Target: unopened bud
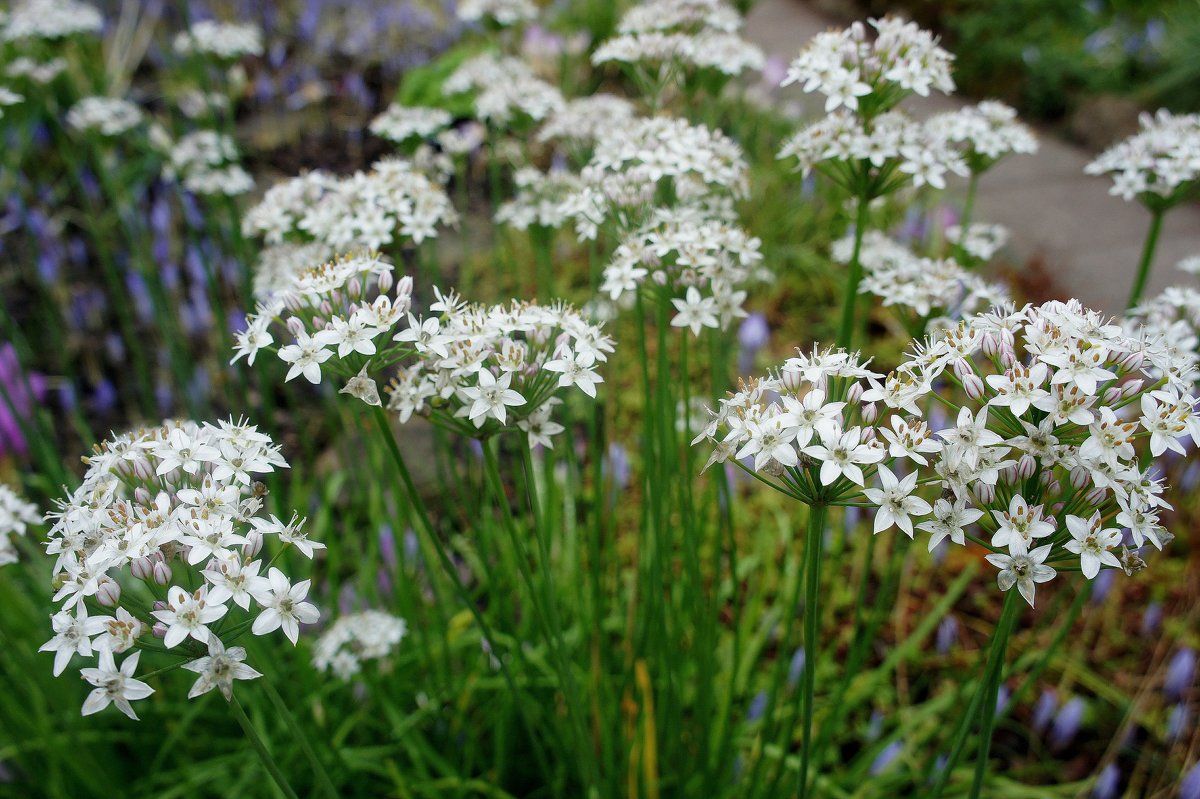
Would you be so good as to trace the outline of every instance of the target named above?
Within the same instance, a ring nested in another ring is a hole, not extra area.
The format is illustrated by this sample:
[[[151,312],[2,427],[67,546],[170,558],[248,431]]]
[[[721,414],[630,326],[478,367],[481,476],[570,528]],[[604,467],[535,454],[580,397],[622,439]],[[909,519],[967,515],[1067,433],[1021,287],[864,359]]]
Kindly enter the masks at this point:
[[[304,332],[304,326],[302,321],[297,317],[293,316],[288,318],[286,325],[289,331],[293,336],[298,337]]]
[[[872,402],[864,404],[861,409],[862,420],[868,425],[873,424],[878,417],[878,409],[876,404]]]
[[[1062,486],[1060,481],[1056,477],[1046,482],[1046,493],[1049,495],[1056,495],[1062,493]]]
[[[1121,386],[1112,386],[1106,389],[1102,397],[1102,404],[1109,405],[1116,403],[1121,398],[1123,390]]]
[[[144,486],[139,486],[134,489],[133,498],[137,504],[145,506],[152,504],[153,498],[149,490]]]
[[[847,400],[852,403],[856,403],[860,401],[865,390],[860,382],[854,382],[850,387],[848,391]]]
[[[1010,484],[1014,483],[1019,479],[1017,467],[1016,465],[1010,465],[1001,470],[1000,475],[1000,479],[1005,483]]]
[[[394,275],[392,270],[385,270],[377,277],[377,285],[378,289],[381,294],[387,294],[391,289],[394,283]]]
[[[974,488],[974,492],[978,500],[982,504],[990,504],[995,500],[996,490],[994,486],[984,483],[977,483]]]
[[[362,284],[360,279],[356,276],[348,280],[346,290],[348,295],[352,297],[359,297],[362,291]]]
[[[140,459],[134,464],[133,473],[136,478],[143,481],[149,481],[155,478],[155,471],[151,466],[148,460],[144,459]]]
[[[1140,351],[1135,351],[1125,355],[1118,363],[1122,369],[1128,372],[1138,371],[1142,368],[1144,361],[1144,353]]]
[[[1091,489],[1085,496],[1085,500],[1087,504],[1098,508],[1105,500],[1107,492],[1106,488],[1098,486]]]
[[[1003,346],[999,355],[999,361],[1005,369],[1011,369],[1017,362],[1016,354],[1010,346]]]
[[[803,380],[800,371],[784,369],[780,373],[780,379],[783,388],[790,392],[794,392],[798,390],[802,384]]]
[[[413,290],[413,278],[409,275],[404,275],[396,284],[396,291],[395,293],[397,297],[407,297],[411,295]],[[389,271],[388,276],[391,280],[391,274]]]
[[[963,378],[963,385],[966,395],[971,399],[977,401],[981,399],[985,393],[986,388],[983,380],[976,374],[972,373]]]
[[[1070,480],[1072,487],[1077,490],[1081,490],[1089,484],[1091,480],[1090,472],[1085,466],[1075,466],[1070,473]]]
[[[154,564],[152,576],[155,583],[161,586],[165,586],[171,583],[172,571],[170,566],[164,562],[158,562]]]
[[[1122,398],[1131,398],[1143,390],[1144,382],[1142,379],[1138,378],[1125,382],[1122,386]]]
[[[161,622],[156,622],[151,629],[155,638],[165,638],[167,631],[167,626]]]
[[[959,358],[953,362],[953,370],[957,377],[961,380],[965,379],[968,376],[974,374],[971,364],[964,358]]]
[[[993,358],[1000,352],[1000,342],[989,332],[983,335],[980,342],[981,350],[986,357]]]
[[[877,432],[875,428],[872,427],[862,428],[861,436],[861,440],[864,444],[875,440],[877,436]]]
[[[1016,470],[1017,479],[1024,480],[1032,476],[1037,468],[1037,460],[1031,455],[1026,453],[1021,456],[1018,462]]]
[[[99,585],[96,595],[96,601],[101,605],[107,607],[116,607],[120,601],[121,591],[120,585],[115,580],[107,579]]]
[[[244,559],[248,561],[252,559],[258,555],[262,548],[264,540],[263,534],[257,530],[253,530],[246,535],[246,540],[241,549],[242,554]]]
[[[168,603],[163,600],[157,600],[152,603],[152,610],[157,611],[166,610],[168,607]]]
[[[144,581],[150,579],[153,571],[153,565],[149,558],[145,557],[139,557],[131,562],[131,572],[135,578]]]

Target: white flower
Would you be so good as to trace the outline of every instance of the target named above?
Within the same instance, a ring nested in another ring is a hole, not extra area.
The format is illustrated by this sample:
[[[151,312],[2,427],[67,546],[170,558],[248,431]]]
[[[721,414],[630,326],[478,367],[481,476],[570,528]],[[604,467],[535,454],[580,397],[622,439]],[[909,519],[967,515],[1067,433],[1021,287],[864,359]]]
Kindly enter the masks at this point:
[[[243,647],[231,647],[227,651],[218,637],[211,634],[208,642],[209,654],[185,664],[181,667],[200,675],[187,694],[189,699],[205,694],[217,687],[228,702],[232,699],[232,681],[237,680],[248,680],[257,678],[263,675],[245,664],[246,652]]]
[[[887,466],[880,465],[877,471],[882,487],[878,489],[870,488],[863,491],[867,499],[878,507],[875,517],[873,531],[875,535],[895,524],[911,538],[914,534],[910,516],[921,516],[930,513],[932,509],[926,501],[911,494],[916,488],[918,476],[917,472],[912,472],[902,479],[898,479]]]
[[[99,668],[86,668],[81,670],[82,677],[96,688],[89,693],[82,707],[82,715],[87,716],[98,712],[112,703],[124,714],[134,720],[138,719],[129,701],[143,699],[154,693],[154,689],[142,681],[133,678],[141,652],[135,652],[124,660],[118,671],[112,652],[102,648],[99,652]]]
[[[932,552],[947,536],[957,545],[965,545],[965,528],[983,518],[984,512],[976,508],[967,507],[964,500],[957,499],[953,501],[939,497],[932,509],[933,519],[919,524],[917,527],[932,534],[927,548]]]
[[[604,380],[595,371],[596,358],[591,352],[574,352],[567,348],[559,357],[544,364],[543,368],[551,372],[561,373],[557,385],[561,387],[569,387],[575,385],[586,394],[591,397],[596,398],[596,385]]]
[[[883,447],[861,442],[862,430],[858,426],[841,433],[837,429],[821,434],[821,444],[804,447],[804,453],[821,462],[820,481],[823,486],[830,486],[843,476],[859,486],[863,486],[865,478],[860,466],[879,462],[885,457]]]
[[[470,407],[464,406],[465,414],[479,429],[489,417],[494,417],[503,425],[507,418],[506,406],[520,406],[526,404],[526,399],[510,387],[512,372],[504,372],[498,380],[489,370],[484,369],[478,372],[478,385],[460,388],[459,392],[465,402],[471,402]]]
[[[252,624],[252,632],[256,635],[265,635],[281,627],[290,641],[295,645],[299,632],[299,624],[314,624],[319,618],[319,613],[314,605],[305,601],[311,581],[305,580],[292,585],[284,573],[273,566],[268,573],[267,586],[256,593],[255,598],[264,609]]]
[[[1053,545],[1048,544],[1037,548],[1025,554],[1010,555],[998,554],[988,554],[985,559],[1001,570],[996,577],[1001,591],[1008,591],[1015,584],[1030,606],[1034,606],[1036,584],[1046,582],[1054,578],[1057,573],[1054,568],[1043,564]]]
[[[1041,505],[1030,506],[1019,493],[1011,498],[1007,511],[993,509],[992,514],[999,526],[992,539],[992,547],[1008,547],[1011,554],[1016,555],[1027,553],[1030,545],[1034,540],[1047,537],[1055,531],[1055,525],[1050,521],[1043,518],[1043,509]]]
[[[164,646],[170,649],[181,643],[189,636],[200,642],[207,642],[210,633],[207,625],[223,617],[228,610],[227,606],[220,604],[208,604],[208,586],[203,586],[192,594],[177,586],[172,586],[168,593],[168,604],[166,609],[153,611],[152,615],[167,627],[164,639]]]
[[[688,287],[685,299],[673,298],[671,301],[678,311],[677,315],[671,319],[670,326],[683,327],[689,327],[694,335],[699,336],[702,327],[719,328],[720,324],[716,314],[717,308],[716,301],[711,297],[702,297],[699,291],[694,287]]]
[[[278,355],[284,361],[291,364],[284,381],[289,381],[301,373],[310,383],[317,384],[321,382],[320,364],[332,357],[333,353],[325,348],[320,340],[301,331],[297,336],[296,343],[287,345],[280,348]]]
[[[1121,532],[1113,528],[1103,529],[1099,510],[1087,519],[1072,515],[1066,516],[1066,525],[1073,539],[1064,545],[1067,550],[1080,555],[1082,572],[1089,579],[1096,578],[1102,564],[1117,568],[1121,565],[1116,556],[1109,550],[1121,543]]]
[[[100,617],[88,617],[85,605],[81,603],[77,606],[75,616],[64,610],[50,617],[55,635],[52,639],[41,646],[38,651],[51,651],[55,652],[53,672],[54,676],[60,676],[74,654],[91,657],[93,653],[91,638],[104,631],[104,619]]]
[[[789,424],[786,416],[773,416],[760,420],[751,420],[746,425],[745,431],[747,439],[745,443],[735,456],[740,459],[754,455],[754,470],[759,471],[772,460],[786,466],[795,466],[798,462],[798,454],[794,443],[798,430]]]

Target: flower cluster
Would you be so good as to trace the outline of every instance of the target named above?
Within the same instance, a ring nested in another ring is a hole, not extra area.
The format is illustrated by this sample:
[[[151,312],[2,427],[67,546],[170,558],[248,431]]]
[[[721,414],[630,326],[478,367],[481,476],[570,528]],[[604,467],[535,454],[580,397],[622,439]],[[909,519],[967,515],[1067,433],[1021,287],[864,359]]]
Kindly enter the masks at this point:
[[[1138,199],[1151,208],[1169,208],[1189,196],[1194,189],[1200,172],[1200,114],[1176,115],[1160,109],[1155,115],[1143,114],[1140,118],[1141,131],[1110,148],[1085,167],[1085,173],[1092,175],[1111,175],[1114,183],[1109,192],[1126,200]]]
[[[99,12],[92,6],[77,0],[22,0],[13,5],[6,17],[0,17],[0,40],[13,42],[24,39],[58,39],[80,34],[90,34],[102,32],[104,21]]]
[[[813,169],[819,169],[834,181],[851,190],[866,183],[872,197],[885,195],[911,182],[916,188],[927,184],[939,189],[945,188],[945,173],[950,172],[964,176],[968,174],[968,166],[958,148],[922,123],[897,110],[888,111],[870,119],[844,109],[839,109],[794,134],[783,146],[779,158],[795,157],[799,162],[798,168],[806,177]]]
[[[23,56],[15,59],[6,65],[4,73],[7,77],[27,80],[32,83],[39,86],[48,84],[60,74],[66,70],[67,66],[65,59],[58,57],[43,61],[39,61]]]
[[[484,53],[465,62],[444,82],[443,89],[448,94],[474,92],[474,108],[479,119],[490,124],[503,125],[509,123],[518,113],[536,121],[542,120],[563,107],[564,99],[558,89],[535,75],[529,65],[517,58],[501,56],[494,53]]]
[[[386,658],[408,634],[405,620],[377,610],[368,610],[340,617],[316,641],[313,654],[313,666],[319,670],[331,672],[341,680],[348,680],[361,671],[366,661]]]
[[[647,0],[627,10],[618,27],[618,35],[606,41],[593,53],[592,60],[595,65],[610,62],[665,64],[683,68],[714,69],[727,75],[737,75],[746,70],[761,70],[765,61],[762,50],[745,40],[737,33],[743,23],[740,15],[723,0]]]
[[[621,228],[632,229],[641,224],[648,209],[679,204],[703,206],[721,198],[745,196],[748,190],[746,161],[739,145],[722,132],[672,117],[634,119],[630,125],[611,129],[598,137],[592,158],[582,172],[584,187],[568,204],[568,212],[575,218],[577,233],[583,238],[595,238],[599,224],[612,220]]]
[[[1179,380],[1194,383],[1200,376],[1200,289],[1188,286],[1176,286],[1168,288],[1158,295],[1143,302],[1128,312],[1125,325],[1131,334],[1138,335],[1165,351]]]
[[[536,226],[554,229],[563,225],[569,218],[568,210],[570,198],[582,189],[582,182],[577,174],[564,170],[553,170],[546,172],[527,167],[517,170],[514,176],[516,193],[513,199],[504,202],[496,211],[495,220],[498,224],[507,225],[523,230]]]
[[[251,191],[254,187],[254,180],[238,162],[240,156],[236,144],[230,136],[211,130],[197,130],[185,135],[170,145],[168,161],[163,170],[167,179],[181,182],[186,189],[196,194],[234,196]]]
[[[263,52],[262,33],[258,27],[252,24],[238,23],[225,23],[213,20],[203,20],[195,23],[186,31],[181,32],[174,37],[173,46],[176,53],[183,56],[196,55],[212,56],[222,60],[232,61],[248,56],[261,56]]]
[[[372,133],[395,143],[402,143],[412,139],[429,139],[449,126],[453,119],[450,113],[442,109],[423,107],[409,107],[393,102],[387,109],[370,123],[369,129]]]
[[[337,251],[358,248],[374,250],[393,243],[397,234],[416,243],[437,235],[437,226],[457,222],[454,209],[443,189],[408,161],[400,158],[385,158],[373,164],[371,171],[340,177],[317,171],[287,180],[272,187],[243,219],[243,230],[248,235],[261,235],[268,244],[279,244],[287,240],[316,240]]]
[[[1008,301],[1008,295],[1003,286],[986,282],[978,276],[964,269],[952,258],[939,259],[919,256],[907,247],[878,231],[872,230],[865,233],[859,258],[865,273],[858,291],[882,297],[884,306],[899,306],[909,308],[919,317],[934,325],[943,324],[946,319],[974,313]],[[834,261],[847,264],[852,257],[854,244],[853,236],[848,236],[834,243],[832,253]]]
[[[605,268],[600,290],[615,302],[634,294],[644,285],[672,296],[677,313],[670,324],[690,328],[695,336],[705,327],[727,329],[733,321],[746,316],[743,306],[747,293],[745,287],[756,281],[770,280],[770,273],[762,268],[761,242],[739,227],[695,208],[658,209],[646,224],[624,239]]]
[[[17,93],[11,90],[6,87],[0,86],[0,118],[3,118],[3,110],[5,107],[15,105],[22,102],[24,99],[23,95]]]
[[[185,667],[201,674],[190,696],[218,687],[227,695],[231,681],[258,675],[237,665],[245,655],[240,649],[225,649],[222,639],[245,629],[229,623],[232,615],[255,614],[248,626],[258,636],[281,628],[294,644],[301,624],[316,622],[317,610],[306,599],[308,580],[293,584],[283,572],[259,559],[267,534],[311,558],[320,544],[307,539],[302,520],[260,516],[266,489],[252,477],[287,465],[271,439],[244,422],[223,421],[217,425],[178,421],[117,436],[100,444],[85,460],[88,467],[81,484],[50,513],[47,552],[55,556],[54,584],[61,609],[52,616],[54,635],[41,649],[55,652],[54,673],[60,675],[74,655],[99,656],[99,668],[83,669],[82,676],[96,687],[83,706],[85,716],[114,703],[129,717],[137,718],[128,701],[144,698],[153,689],[133,677],[140,652],[133,652],[117,669],[113,656],[136,648],[145,634],[160,638],[162,647],[194,660]],[[97,608],[113,615],[91,615]]]
[[[931,117],[926,124],[935,134],[959,147],[968,166],[973,173],[982,173],[1008,154],[1033,154],[1039,149],[1037,139],[1029,127],[1019,121],[1015,110],[1001,102],[990,100]]]
[[[537,6],[530,0],[461,0],[457,5],[456,12],[459,19],[466,22],[478,22],[486,18],[490,19],[500,26],[510,26],[531,21],[537,18],[538,12]]]
[[[965,233],[960,225],[953,225],[947,228],[944,233],[946,240],[953,245],[960,247],[970,257],[982,262],[989,261],[1009,240],[1009,230],[1003,226],[996,224],[970,223]]]
[[[610,94],[598,93],[589,96],[570,100],[548,117],[538,132],[537,139],[542,142],[557,141],[570,150],[589,148],[600,135],[615,128],[621,128],[636,115],[633,104],[626,99]]]
[[[939,46],[935,37],[915,24],[889,17],[869,21],[876,34],[871,41],[866,26],[858,22],[841,31],[829,31],[817,34],[790,64],[782,86],[800,82],[805,92],[819,92],[826,96],[826,113],[843,107],[851,112],[861,110],[868,117],[892,107],[911,92],[926,97],[933,90],[948,94],[956,89],[951,74],[952,55]]]
[[[132,102],[119,98],[97,96],[82,99],[69,109],[66,118],[68,125],[80,131],[96,131],[105,136],[119,136],[133,129],[143,121],[144,116],[140,108]]]
[[[39,523],[40,517],[37,507],[21,498],[15,491],[6,485],[0,484],[0,567],[17,562],[18,554],[12,536],[25,534],[28,526]]]
[[[753,457],[752,468],[781,491],[807,503],[863,502],[876,509],[874,527],[877,533],[894,525],[911,536],[915,527],[930,533],[929,549],[948,539],[961,546],[968,538],[988,549],[1003,591],[1015,586],[1032,605],[1036,586],[1064,568],[1080,569],[1090,580],[1104,567],[1136,571],[1145,566],[1137,551],[1148,542],[1160,548],[1173,537],[1159,523],[1165,485],[1151,476],[1152,460],[1169,450],[1183,452],[1183,439],[1200,439],[1200,415],[1169,354],[1073,302],[995,309],[933,334],[887,376],[871,372],[845,352],[823,352],[788,360],[776,375],[753,382],[726,400],[702,436],[717,444],[712,461]],[[961,405],[954,423],[937,430],[933,402],[953,405],[951,392]],[[917,495],[924,486],[937,491],[926,499]],[[1138,459],[1139,443],[1148,451],[1145,464]]]

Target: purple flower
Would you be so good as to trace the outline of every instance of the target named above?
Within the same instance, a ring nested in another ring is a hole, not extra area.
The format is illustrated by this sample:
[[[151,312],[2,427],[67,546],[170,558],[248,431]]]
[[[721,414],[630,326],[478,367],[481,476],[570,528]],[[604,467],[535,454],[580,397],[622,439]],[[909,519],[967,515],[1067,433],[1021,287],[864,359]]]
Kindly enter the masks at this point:
[[[23,455],[28,452],[28,444],[21,428],[21,420],[31,416],[34,403],[39,403],[45,395],[45,381],[40,375],[23,373],[14,347],[8,341],[0,344],[0,419],[0,457],[8,453]]]
[[[1054,720],[1050,736],[1052,747],[1056,749],[1062,749],[1070,744],[1078,732],[1086,710],[1086,704],[1081,698],[1075,697],[1062,707]]]
[[[1092,588],[1090,600],[1093,604],[1100,604],[1104,602],[1113,587],[1117,570],[1113,569],[1103,569],[1092,582]]]
[[[1038,733],[1043,732],[1051,722],[1057,709],[1057,694],[1051,689],[1044,689],[1033,709],[1031,726]]]
[[[395,569],[397,562],[397,551],[395,537],[394,533],[390,525],[384,524],[380,527],[378,537],[381,556],[389,569]]]
[[[1168,743],[1173,743],[1181,739],[1185,731],[1190,731],[1189,720],[1190,722],[1190,712],[1187,706],[1181,703],[1174,706],[1168,716],[1167,726],[1167,730],[1165,738]]]
[[[899,756],[902,753],[904,746],[902,741],[894,741],[881,751],[872,764],[869,770],[870,775],[877,776],[887,769]]]
[[[1176,701],[1180,699],[1194,682],[1196,670],[1196,652],[1190,648],[1185,647],[1176,652],[1169,664],[1163,686],[1164,693],[1169,700]]]
[[[1119,794],[1120,776],[1120,771],[1115,763],[1109,763],[1101,772],[1097,778],[1093,788],[1091,796],[1095,799],[1117,799]]]
[[[1143,636],[1148,636],[1154,633],[1158,628],[1161,622],[1163,615],[1162,605],[1156,601],[1152,601],[1147,606],[1143,614],[1141,622],[1141,632]]]
[[[1180,784],[1179,799],[1200,799],[1200,762],[1196,762],[1186,774]]]
[[[804,671],[806,663],[806,655],[803,648],[797,648],[793,654],[789,667],[787,678],[789,687],[794,688],[798,683]]]
[[[959,624],[954,616],[948,615],[939,623],[936,634],[936,649],[939,654],[946,655],[958,640],[959,632]]]
[[[768,698],[767,692],[761,690],[752,700],[747,710],[746,722],[754,722],[762,718],[767,706]]]

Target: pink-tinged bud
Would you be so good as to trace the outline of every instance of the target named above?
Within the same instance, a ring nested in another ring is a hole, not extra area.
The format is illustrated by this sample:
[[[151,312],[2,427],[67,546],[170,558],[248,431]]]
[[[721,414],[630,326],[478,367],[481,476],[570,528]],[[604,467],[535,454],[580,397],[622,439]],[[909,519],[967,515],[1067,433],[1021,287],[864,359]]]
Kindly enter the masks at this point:
[[[1138,378],[1126,382],[1122,385],[1121,390],[1122,398],[1130,398],[1140,393],[1144,386],[1144,380]]]
[[[1015,465],[1011,465],[1006,467],[1000,471],[1000,480],[1007,484],[1013,484],[1019,479],[1017,475],[1017,469]]]
[[[386,270],[377,277],[377,285],[378,289],[381,294],[387,294],[391,289],[394,283],[394,276],[392,270]]]
[[[963,384],[964,390],[967,396],[974,401],[978,401],[984,396],[986,389],[984,382],[977,374],[972,373],[967,375],[963,379]]]
[[[861,440],[864,444],[875,440],[877,436],[877,432],[875,428],[871,427],[862,428],[861,436]]]
[[[785,370],[781,370],[780,378],[783,388],[790,392],[794,392],[798,390],[804,381],[799,371]]]
[[[131,572],[135,578],[144,581],[151,578],[153,571],[153,565],[149,558],[145,557],[139,557],[130,564]]]
[[[1040,480],[1043,484],[1047,485],[1054,480],[1054,473],[1052,469],[1047,468],[1042,470],[1040,476]]]
[[[157,600],[152,603],[152,610],[157,611],[166,610],[168,607],[168,603],[163,600]]]
[[[286,326],[291,334],[295,337],[299,337],[304,331],[304,326],[302,321],[298,317],[292,316],[287,319]]]
[[[1127,372],[1140,371],[1144,363],[1144,353],[1140,351],[1136,351],[1127,354],[1119,360],[1119,365]]]
[[[999,360],[1002,366],[1006,369],[1012,368],[1017,362],[1017,358],[1013,350],[1010,346],[1006,346],[1001,349],[999,356]]]
[[[156,562],[153,567],[153,579],[155,583],[161,586],[166,586],[170,584],[172,576],[172,569],[166,562]]]
[[[961,380],[974,373],[970,363],[966,358],[959,358],[953,362],[953,370],[957,377]]]
[[[661,286],[665,285],[668,279],[668,277],[665,271],[656,271],[652,273],[652,280],[657,284]]]
[[[144,459],[140,459],[133,465],[133,473],[136,478],[143,481],[149,481],[155,479],[155,471],[151,466],[148,460]]]
[[[357,297],[361,295],[362,289],[362,284],[360,279],[356,276],[348,281],[346,289],[348,295],[352,297]]]
[[[165,638],[167,627],[163,622],[157,622],[153,625],[152,630],[153,636],[160,639]]]
[[[849,388],[847,396],[847,400],[851,403],[856,403],[860,401],[865,390],[860,382],[855,382]]]
[[[1011,350],[1015,345],[1015,337],[1013,331],[1008,328],[1001,328],[998,333],[1002,347],[1005,347]]]
[[[1049,495],[1054,495],[1061,494],[1062,490],[1061,482],[1057,478],[1053,478],[1046,483],[1046,493]]]
[[[412,276],[405,275],[396,283],[396,297],[409,297],[412,293],[414,284]],[[388,275],[391,279],[391,274],[389,271]]]
[[[973,490],[978,500],[982,504],[990,504],[995,500],[996,490],[994,486],[984,483],[977,483]]]
[[[1085,496],[1085,500],[1088,505],[1099,507],[1105,500],[1107,492],[1106,488],[1097,486],[1090,490]]]
[[[878,417],[878,409],[875,403],[865,403],[861,408],[861,413],[863,421],[868,425],[873,424]]]
[[[247,534],[246,541],[241,548],[242,555],[245,560],[250,560],[257,556],[263,546],[264,537],[261,532],[257,530],[253,530]]]
[[[1032,476],[1037,468],[1037,460],[1031,455],[1025,452],[1019,460],[1016,469],[1016,477],[1020,480],[1025,480]]]
[[[1060,501],[1055,503],[1051,506],[1051,514],[1055,516],[1060,515],[1063,511],[1065,507],[1065,503]]]
[[[120,601],[121,591],[120,585],[115,580],[107,579],[99,585],[96,595],[96,601],[101,605],[105,607],[116,607]]]
[[[1102,396],[1102,404],[1109,405],[1115,403],[1121,398],[1123,390],[1121,386],[1112,386],[1105,390],[1104,394]]]
[[[1074,489],[1081,490],[1087,486],[1091,481],[1090,471],[1086,467],[1080,466],[1075,466],[1070,473],[1070,482]]]
[[[1000,342],[989,332],[983,335],[980,342],[981,350],[986,357],[991,358],[995,358],[1000,350]]]
[[[301,295],[294,293],[289,293],[285,295],[284,304],[287,309],[293,312],[298,312],[304,308],[304,303]]]
[[[148,489],[144,486],[137,486],[133,493],[133,498],[136,503],[143,506],[151,505],[153,501],[153,497]]]

